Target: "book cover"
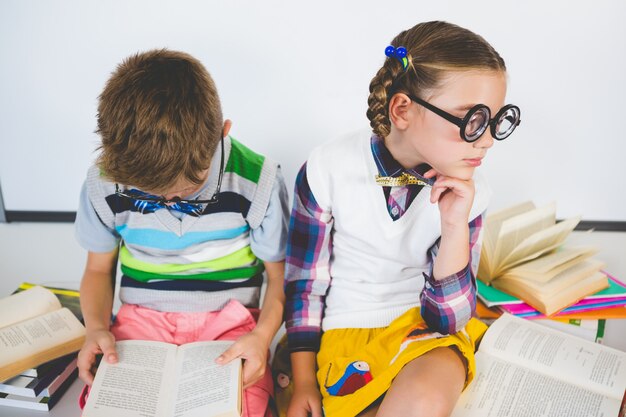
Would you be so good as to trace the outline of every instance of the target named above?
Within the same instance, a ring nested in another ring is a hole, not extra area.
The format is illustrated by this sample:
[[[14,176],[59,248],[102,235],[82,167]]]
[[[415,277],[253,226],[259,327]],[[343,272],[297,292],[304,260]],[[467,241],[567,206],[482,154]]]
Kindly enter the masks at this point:
[[[76,369],[76,354],[72,353],[51,362],[54,366],[50,367],[45,374],[35,377],[19,375],[4,381],[0,385],[0,392],[5,393],[29,397],[36,397],[47,391],[48,396],[50,392],[49,386],[60,376],[67,372],[68,369]]]
[[[41,395],[36,397],[22,396],[14,394],[2,393],[0,391],[0,406],[4,406],[42,411],[50,411],[58,402],[76,379],[78,374],[78,370],[76,367],[69,376],[60,382],[59,386],[49,395]]]

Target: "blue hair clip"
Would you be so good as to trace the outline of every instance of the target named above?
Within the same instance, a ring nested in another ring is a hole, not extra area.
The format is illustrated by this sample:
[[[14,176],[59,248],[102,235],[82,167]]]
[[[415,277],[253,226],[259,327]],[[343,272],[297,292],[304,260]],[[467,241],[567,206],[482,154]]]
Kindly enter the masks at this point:
[[[401,63],[404,70],[408,69],[408,63],[407,52],[406,48],[401,46],[397,48],[391,45],[388,45],[385,50],[385,55],[391,58],[395,58]]]

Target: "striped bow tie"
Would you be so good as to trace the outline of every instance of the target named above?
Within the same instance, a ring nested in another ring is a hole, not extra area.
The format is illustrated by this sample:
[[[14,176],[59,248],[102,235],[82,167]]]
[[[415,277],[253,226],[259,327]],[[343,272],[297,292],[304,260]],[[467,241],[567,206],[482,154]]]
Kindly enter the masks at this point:
[[[139,212],[144,213],[152,213],[160,209],[167,208],[165,209],[181,212],[198,218],[203,212],[203,208],[202,204],[191,203],[187,202],[177,202],[166,204],[162,201],[162,197],[152,195],[136,189],[132,189],[125,192],[132,197],[138,197],[132,199],[132,202]]]
[[[375,178],[376,184],[385,187],[391,187],[404,186],[409,185],[416,184],[424,186],[430,186],[430,184],[420,179],[415,176],[405,172],[402,173],[402,174],[396,177],[384,176],[376,175]]]

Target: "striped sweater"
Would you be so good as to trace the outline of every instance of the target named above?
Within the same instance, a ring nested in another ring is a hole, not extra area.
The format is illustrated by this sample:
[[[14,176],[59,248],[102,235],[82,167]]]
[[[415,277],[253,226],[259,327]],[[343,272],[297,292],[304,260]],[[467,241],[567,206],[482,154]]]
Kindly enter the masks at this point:
[[[120,298],[123,303],[135,304],[161,311],[211,311],[221,309],[229,300],[234,299],[249,307],[258,307],[263,265],[250,249],[250,230],[258,227],[263,220],[268,206],[273,184],[276,179],[278,165],[255,153],[234,139],[227,137],[224,141],[226,159],[223,179],[218,203],[203,206],[203,213],[198,217],[183,215],[180,219],[167,209],[161,209],[151,213],[140,213],[127,198],[115,195],[115,185],[102,177],[98,168],[94,165],[89,169],[86,184],[88,198],[101,222],[121,239],[119,258],[123,275],[121,281]],[[207,185],[197,198],[209,198],[217,186],[216,164],[212,163],[211,174]]]

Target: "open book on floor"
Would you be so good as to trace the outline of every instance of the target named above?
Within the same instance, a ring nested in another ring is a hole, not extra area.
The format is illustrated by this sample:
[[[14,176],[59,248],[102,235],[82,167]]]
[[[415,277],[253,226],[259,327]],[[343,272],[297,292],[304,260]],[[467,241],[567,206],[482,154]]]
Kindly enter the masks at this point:
[[[597,417],[617,416],[626,388],[626,353],[545,327],[531,321],[504,314],[489,327],[480,344],[476,356],[476,372],[474,379],[462,394],[451,417],[522,416],[574,416]]]
[[[178,346],[162,342],[131,340],[116,342],[119,358],[119,363],[112,365],[103,360],[99,366],[82,417],[89,417],[147,417],[151,416],[176,417],[237,417],[241,415],[242,405],[242,360],[237,359],[225,365],[217,365],[214,360],[230,346],[233,342],[221,341],[197,342]]]
[[[488,215],[486,220],[483,245],[477,278],[485,283],[523,300],[544,314],[551,315],[573,304],[584,297],[608,287],[608,279],[601,270],[606,264],[591,257],[598,252],[594,247],[564,247],[562,244],[581,219],[577,218],[567,219],[557,223],[555,203],[537,209],[532,203],[528,202]]]
[[[4,298],[0,300],[0,381],[3,381],[31,368],[35,367],[56,358],[78,351],[84,342],[85,328],[71,311],[62,307],[56,296],[52,292],[41,287],[35,287]]]

